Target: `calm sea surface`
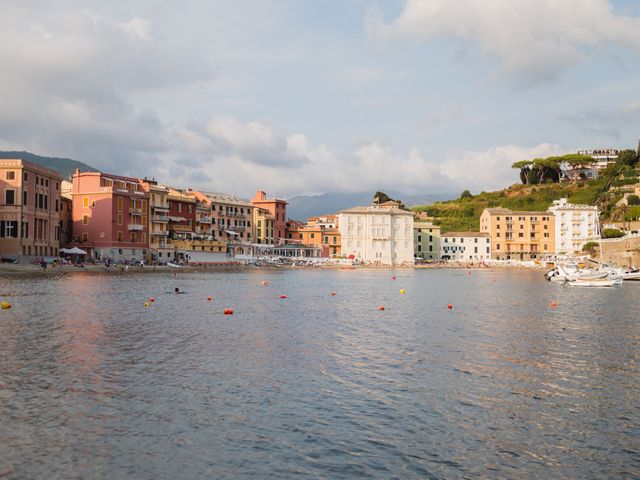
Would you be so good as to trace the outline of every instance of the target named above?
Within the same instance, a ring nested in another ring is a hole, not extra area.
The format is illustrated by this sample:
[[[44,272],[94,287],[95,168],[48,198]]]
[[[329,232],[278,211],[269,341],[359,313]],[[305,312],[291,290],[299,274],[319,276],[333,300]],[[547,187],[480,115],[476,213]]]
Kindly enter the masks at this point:
[[[574,289],[544,282],[543,272],[387,270],[239,270],[204,274],[100,275],[73,274],[57,278],[0,278],[0,299],[10,299],[13,309],[0,311],[0,472],[11,468],[10,479],[85,478],[89,479],[294,478],[640,478],[640,283],[609,289]],[[234,316],[223,316],[224,308],[234,308]],[[156,301],[147,308],[142,305],[152,295]],[[188,294],[171,294],[176,286]]]

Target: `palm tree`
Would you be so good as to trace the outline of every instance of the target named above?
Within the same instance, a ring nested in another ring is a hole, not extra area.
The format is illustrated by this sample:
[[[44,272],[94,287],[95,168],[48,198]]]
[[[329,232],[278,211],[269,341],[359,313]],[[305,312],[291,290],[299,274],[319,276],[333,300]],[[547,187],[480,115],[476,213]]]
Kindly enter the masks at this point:
[[[616,206],[611,214],[611,219],[614,223],[618,218],[622,222],[622,226],[623,230],[629,230],[625,228],[626,215],[629,209],[625,201]],[[630,223],[629,228],[630,230]]]

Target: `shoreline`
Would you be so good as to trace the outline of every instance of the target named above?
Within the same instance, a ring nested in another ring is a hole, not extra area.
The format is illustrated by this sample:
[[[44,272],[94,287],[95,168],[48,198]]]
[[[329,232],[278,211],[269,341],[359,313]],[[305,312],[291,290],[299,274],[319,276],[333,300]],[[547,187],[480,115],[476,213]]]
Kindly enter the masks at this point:
[[[503,265],[459,264],[439,264],[404,266],[361,266],[327,265],[315,267],[295,267],[288,265],[280,267],[246,265],[242,264],[188,265],[178,268],[166,266],[149,266],[141,267],[137,266],[124,269],[119,266],[115,266],[107,268],[103,265],[87,265],[80,267],[70,265],[55,267],[50,266],[44,271],[40,266],[31,264],[0,264],[0,277],[59,277],[78,274],[101,274],[114,275],[147,274],[207,273],[246,270],[258,270],[262,271],[277,270],[320,269],[343,270],[405,270],[409,269],[420,270],[458,270],[462,269],[491,271],[496,270],[536,270],[544,268],[539,266]]]

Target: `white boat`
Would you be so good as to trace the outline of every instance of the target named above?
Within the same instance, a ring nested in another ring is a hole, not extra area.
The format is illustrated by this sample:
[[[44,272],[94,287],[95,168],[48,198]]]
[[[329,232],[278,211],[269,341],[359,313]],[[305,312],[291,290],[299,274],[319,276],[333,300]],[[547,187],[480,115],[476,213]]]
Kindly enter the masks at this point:
[[[569,265],[559,265],[545,274],[545,278],[550,281],[558,282],[573,281],[580,279],[586,280],[606,278],[611,272],[588,269],[581,269],[575,265],[567,264]]]
[[[615,278],[589,279],[590,280],[580,279],[566,282],[565,285],[576,287],[611,287],[621,285],[623,280],[620,276]]]
[[[174,268],[182,268],[182,266],[178,264],[171,262],[167,262],[167,266]]]
[[[635,269],[633,270],[625,271],[621,273],[623,280],[628,281],[640,281],[640,271],[639,269]]]

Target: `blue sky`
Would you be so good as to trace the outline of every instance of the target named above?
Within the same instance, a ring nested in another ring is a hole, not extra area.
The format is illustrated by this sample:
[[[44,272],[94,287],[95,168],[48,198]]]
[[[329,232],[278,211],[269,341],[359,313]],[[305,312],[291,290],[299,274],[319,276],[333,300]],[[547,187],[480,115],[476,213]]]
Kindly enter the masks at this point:
[[[435,193],[502,188],[518,178],[509,166],[515,160],[595,147],[636,147],[640,132],[640,2],[628,0],[495,0],[283,1],[260,0],[179,2],[170,0],[128,2],[60,1],[51,7],[47,1],[9,1],[0,20],[0,61],[4,67],[0,80],[0,149],[26,149],[40,154],[73,157],[114,173],[154,176],[170,184],[249,194],[259,187],[280,196],[331,191],[399,190],[409,193]]]

